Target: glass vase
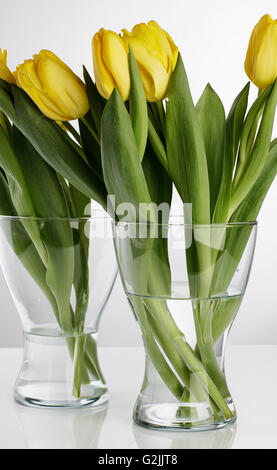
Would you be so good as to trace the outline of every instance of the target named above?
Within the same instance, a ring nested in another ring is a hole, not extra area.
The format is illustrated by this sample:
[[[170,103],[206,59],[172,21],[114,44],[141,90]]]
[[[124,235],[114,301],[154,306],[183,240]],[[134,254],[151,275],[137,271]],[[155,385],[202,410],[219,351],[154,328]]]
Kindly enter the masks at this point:
[[[0,260],[4,276],[22,323],[24,338],[24,350],[22,366],[15,384],[14,397],[17,402],[26,405],[44,407],[80,407],[86,405],[100,405],[106,402],[108,398],[107,387],[97,358],[97,337],[100,317],[106,305],[114,283],[117,270],[112,241],[110,222],[108,217],[97,216],[67,219],[57,218],[48,219],[24,217],[0,217]]]
[[[136,423],[150,428],[192,430],[208,430],[222,427],[237,420],[235,408],[225,375],[224,358],[227,336],[241,303],[248,280],[256,239],[256,222],[204,225],[185,224],[183,218],[173,218],[172,222],[165,224],[118,222],[114,224],[114,239],[119,269],[125,291],[141,330],[145,349],[145,372],[142,387],[134,408],[133,418]]]

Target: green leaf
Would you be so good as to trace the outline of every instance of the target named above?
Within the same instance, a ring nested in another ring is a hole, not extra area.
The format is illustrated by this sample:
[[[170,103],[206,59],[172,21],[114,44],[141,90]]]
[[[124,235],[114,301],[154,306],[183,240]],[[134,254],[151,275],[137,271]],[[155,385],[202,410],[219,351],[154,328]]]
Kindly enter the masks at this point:
[[[57,320],[59,323],[59,315],[55,299],[52,293],[46,283],[46,269],[39,255],[28,234],[22,224],[20,219],[0,218],[0,225],[7,240],[25,268],[44,293],[46,297],[49,301],[52,307]],[[8,185],[3,175],[0,173],[0,211],[1,215],[10,216],[17,216],[15,208],[13,205]]]
[[[105,208],[106,206],[106,190],[104,186],[80,157],[64,135],[63,131],[58,128],[53,121],[45,117],[35,105],[23,91],[17,87],[12,86],[18,125],[17,126],[46,162],[80,191],[98,202]]]
[[[102,115],[106,102],[99,93],[95,84],[91,78],[86,68],[83,65],[83,72],[85,83],[91,111],[99,137],[101,133],[101,119]]]
[[[40,236],[43,241],[47,254],[47,264],[46,281],[56,300],[59,312],[61,326],[65,332],[71,332],[74,326],[71,313],[70,298],[73,281],[74,265],[74,253],[72,233],[69,221],[66,219],[69,215],[67,203],[59,180],[55,172],[40,156],[30,143],[19,130],[14,127],[12,135],[12,143],[27,186],[32,196],[33,205],[36,216],[51,219],[43,222],[40,227]],[[31,240],[35,242],[34,235]],[[26,221],[27,226],[30,221]]]
[[[244,125],[241,128],[241,139],[236,170],[234,177],[233,187],[236,186],[245,168],[247,161],[249,157],[253,142],[251,142],[251,147],[249,150],[249,140],[251,137],[252,132],[253,134],[252,138],[254,138],[256,133],[258,120],[262,112],[266,102],[273,87],[269,87],[262,91],[252,105],[246,117]]]
[[[277,80],[272,88],[266,103],[262,118],[252,151],[248,159],[243,172],[240,178],[234,186],[231,197],[231,204],[229,214],[231,216],[235,210],[243,200],[257,179],[263,168],[270,146],[273,125],[277,99]],[[246,128],[243,131],[243,139],[248,127],[248,121],[246,120],[245,124]],[[265,95],[261,94],[256,101]]]
[[[277,171],[277,139],[272,142],[270,151],[268,152],[264,166],[260,174],[255,183],[250,190],[247,195],[233,214],[229,222],[246,221],[251,221],[256,220],[263,202],[268,191],[276,175]]]
[[[225,149],[226,132],[225,121],[225,112],[221,100],[209,84],[208,83],[196,106],[196,109],[204,142],[206,156],[208,168],[210,195],[210,207],[211,215],[213,215],[221,184]]]
[[[169,172],[168,167],[168,163],[166,151],[164,147],[164,145],[157,132],[152,122],[149,117],[148,126],[148,131],[149,141],[159,161],[167,172]]]
[[[146,148],[145,155],[143,161],[143,170],[147,183],[151,199],[163,212],[159,213],[156,218],[157,222],[164,225],[156,226],[158,230],[157,237],[153,239],[152,251],[149,253],[151,260],[149,266],[150,271],[154,273],[149,279],[148,292],[158,293],[161,295],[170,295],[171,287],[171,278],[170,265],[168,257],[168,239],[165,235],[166,224],[168,224],[169,213],[172,195],[172,182],[167,173],[156,158],[149,143]],[[149,245],[145,246],[149,251]],[[144,271],[147,269],[145,265]],[[168,205],[165,208],[164,204]]]
[[[103,182],[103,174],[101,164],[101,152],[99,144],[95,140],[89,131],[86,125],[79,119],[79,127],[81,138],[82,146],[91,169],[98,178]]]
[[[235,99],[227,118],[226,123],[226,143],[223,164],[221,184],[213,217],[213,223],[223,223],[227,221],[228,217],[231,193],[233,169],[235,164],[240,139],[243,127],[244,118],[247,107],[249,90],[249,82],[247,84]]]
[[[75,259],[74,266],[74,280],[73,280],[76,297],[75,316],[75,322],[79,332],[82,332],[84,327],[85,317],[87,310],[89,298],[89,269],[88,265],[89,245],[89,239],[86,232],[88,221],[79,219],[78,225],[72,227],[74,243],[74,255]],[[73,217],[84,217],[86,209],[91,200],[85,196],[72,186],[70,186],[69,189],[71,196],[72,205],[71,206],[73,210]]]
[[[227,142],[227,147],[231,157],[233,163],[232,167],[234,168],[235,161],[242,132],[245,114],[247,109],[250,82],[248,82],[241,92],[237,96],[233,103],[227,118],[226,126]]]
[[[12,201],[18,215],[23,216],[33,217],[36,215],[28,186],[26,182],[20,165],[9,140],[1,126],[0,127],[0,165],[3,169],[7,178]],[[34,241],[37,250],[45,265],[47,263],[47,257],[44,245],[40,237],[39,229],[36,220],[30,220],[26,227],[26,229],[30,236]]]
[[[0,80],[0,108],[15,124],[17,119],[16,116],[14,105],[12,99],[11,87],[8,83],[1,79]]]
[[[166,131],[167,153],[170,173],[174,183],[184,203],[191,203],[193,223],[201,224],[210,223],[210,206],[209,181],[207,163],[204,144],[196,111],[193,103],[185,70],[180,54],[179,54],[176,66],[173,73],[169,84],[167,109],[166,116]]]
[[[103,113],[102,122],[101,142],[102,156],[102,165],[105,184],[110,195],[115,195],[116,201],[116,205],[128,202],[133,204],[136,209],[136,214],[128,214],[133,221],[138,213],[138,203],[150,203],[151,200],[142,168],[139,157],[135,138],[130,117],[124,104],[117,90],[115,88],[108,102]]]
[[[4,113],[0,110],[0,125],[3,129],[8,137],[10,137],[11,130],[11,126],[10,122]]]
[[[148,116],[147,105],[143,86],[136,60],[131,47],[129,47],[129,61],[130,71],[131,85],[129,99],[130,115],[135,137],[137,144],[138,152],[141,162],[143,158],[147,140],[148,128]]]
[[[230,222],[248,222],[255,221],[257,217],[265,197],[277,173],[277,145],[274,145],[268,153],[265,164],[259,176],[249,192],[231,217]],[[225,291],[229,284],[233,276],[239,262],[243,254],[252,229],[252,225],[246,226],[243,225],[236,228],[231,227],[227,234],[224,251],[217,262],[213,283],[215,292]]]

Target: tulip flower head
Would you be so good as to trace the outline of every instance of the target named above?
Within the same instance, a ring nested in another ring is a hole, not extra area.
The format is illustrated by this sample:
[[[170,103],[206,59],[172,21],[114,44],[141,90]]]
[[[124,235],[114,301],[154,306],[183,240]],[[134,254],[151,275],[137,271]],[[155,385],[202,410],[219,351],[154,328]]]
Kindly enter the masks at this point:
[[[151,21],[147,24],[143,23],[134,26],[131,32],[123,29],[123,38],[131,47],[134,53],[140,72],[147,100],[150,101],[157,101],[161,100],[167,96],[167,91],[170,78],[176,64],[178,56],[178,49],[167,32],[160,27],[156,21]]]
[[[2,51],[0,48],[0,79],[1,79],[9,83],[15,83],[15,79],[13,75],[7,66],[7,51],[5,50]]]
[[[129,46],[131,47],[135,56],[140,72],[147,101],[157,101],[161,100],[167,96],[168,83],[177,61],[178,53],[178,49],[167,32],[162,29],[155,21],[151,21],[147,24],[143,23],[134,26],[130,33],[126,29],[122,29],[123,37],[114,32],[102,29],[93,37],[92,43],[93,61],[96,85],[100,94],[108,100],[114,88],[116,87],[124,101],[128,99],[130,88],[130,77],[128,60]]]
[[[262,17],[254,28],[251,35],[245,61],[245,69],[246,73],[250,79],[259,89],[263,89],[272,84],[277,76],[277,20],[272,20],[270,15],[267,14]]]
[[[43,49],[40,53],[33,56],[33,60],[26,60],[16,68],[16,80],[18,85],[27,93],[40,109],[47,117],[56,121],[66,121],[81,118],[89,111],[89,105],[85,85],[74,72],[53,53]]]
[[[94,36],[92,42],[92,47],[94,70],[96,85],[99,92],[104,98],[108,99],[110,96],[114,88],[117,88],[124,102],[128,99],[130,88],[130,80],[128,60],[128,46],[124,40],[116,33],[102,28]]]

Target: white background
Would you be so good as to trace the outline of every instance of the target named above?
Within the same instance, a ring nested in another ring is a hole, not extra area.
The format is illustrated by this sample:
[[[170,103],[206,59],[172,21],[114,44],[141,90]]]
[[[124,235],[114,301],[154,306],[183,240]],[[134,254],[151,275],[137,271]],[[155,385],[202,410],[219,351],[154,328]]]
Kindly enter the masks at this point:
[[[248,42],[252,28],[263,14],[269,13],[273,18],[277,17],[277,0],[234,0],[230,2],[219,0],[196,0],[190,1],[170,0],[77,0],[0,0],[0,47],[8,50],[8,61],[11,69],[43,48],[52,50],[81,76],[82,63],[92,70],[91,47],[91,37],[101,27],[119,32],[123,28],[131,29],[134,24],[155,19],[170,33],[181,51],[190,81],[193,97],[197,100],[208,80],[220,96],[227,111],[234,98],[247,81],[244,71],[243,65]],[[277,178],[267,197],[259,217],[259,230],[255,258],[246,295],[231,334],[231,342],[238,344],[250,344],[277,343],[277,317],[276,313],[277,275],[276,267],[277,263]],[[123,293],[119,279],[116,284],[102,321],[100,337],[101,344],[111,346],[122,345],[134,346],[140,344],[139,332]],[[0,347],[20,345],[22,338],[20,325],[13,303],[0,273]],[[255,95],[254,85],[252,95]]]

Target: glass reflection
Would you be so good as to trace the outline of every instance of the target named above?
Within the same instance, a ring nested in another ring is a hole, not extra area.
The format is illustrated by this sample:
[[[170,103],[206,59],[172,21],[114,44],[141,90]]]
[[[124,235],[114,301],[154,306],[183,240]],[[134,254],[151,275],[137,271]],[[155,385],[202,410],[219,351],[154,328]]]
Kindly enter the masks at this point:
[[[94,449],[98,448],[99,437],[107,412],[107,406],[86,410],[65,410],[59,409],[47,410],[25,407],[15,404],[17,414],[20,422],[21,430],[25,440],[25,447],[33,449]]]
[[[185,431],[168,431],[152,430],[133,424],[133,432],[138,448],[143,449],[231,449],[236,433],[236,423],[231,425],[224,428],[210,431],[195,432]]]

